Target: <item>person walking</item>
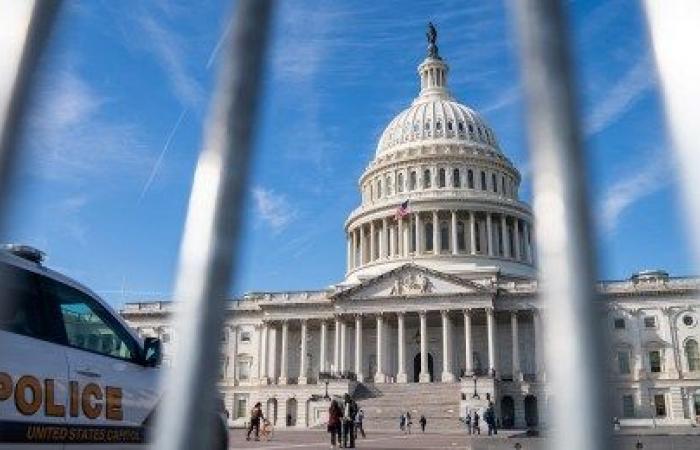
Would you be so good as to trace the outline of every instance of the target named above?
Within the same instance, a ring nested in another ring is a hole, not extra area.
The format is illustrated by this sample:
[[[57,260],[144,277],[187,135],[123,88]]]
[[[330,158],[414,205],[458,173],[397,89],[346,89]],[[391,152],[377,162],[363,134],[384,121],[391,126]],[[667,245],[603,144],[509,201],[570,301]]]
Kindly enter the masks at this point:
[[[252,431],[255,430],[254,437],[254,441],[259,441],[260,422],[263,418],[261,403],[257,402],[254,407],[251,411],[250,420],[250,424],[248,428],[246,440],[249,441],[250,437]]]
[[[359,431],[363,439],[366,438],[366,435],[363,428],[364,411],[360,408],[356,417],[355,426],[355,439],[357,439],[357,432]]]
[[[472,433],[472,419],[471,414],[468,410],[464,419],[468,434],[469,435],[473,434]]]
[[[349,394],[346,393],[344,399],[344,412],[342,422],[343,443],[342,444],[344,448],[355,448],[355,440],[354,423],[357,413],[357,405]]]
[[[331,448],[336,448],[336,442],[340,445],[341,435],[341,421],[343,412],[337,401],[333,400],[329,408],[329,412],[327,430],[331,436]]]
[[[409,411],[407,411],[406,414],[406,429],[408,434],[411,434],[411,428],[412,424],[411,415]]]
[[[424,433],[427,422],[427,420],[424,415],[421,415],[419,421],[421,428],[422,433]]]
[[[495,411],[493,403],[490,403],[485,413],[484,418],[487,424],[488,428],[488,436],[497,435],[496,420]]]
[[[474,412],[472,430],[473,430],[473,434],[479,434],[480,436],[480,417],[477,410]]]
[[[405,432],[405,430],[406,418],[404,413],[401,413],[399,423],[401,432]]]

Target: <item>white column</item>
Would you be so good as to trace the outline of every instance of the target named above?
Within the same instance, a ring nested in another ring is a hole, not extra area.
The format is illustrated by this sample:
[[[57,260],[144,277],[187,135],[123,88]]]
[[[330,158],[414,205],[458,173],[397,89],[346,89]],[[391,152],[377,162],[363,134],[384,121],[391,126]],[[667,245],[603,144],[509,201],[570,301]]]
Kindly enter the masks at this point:
[[[514,256],[517,261],[521,261],[521,248],[520,239],[519,224],[520,220],[516,217],[514,217],[514,240],[515,252]]]
[[[539,381],[544,382],[546,378],[545,374],[544,355],[545,351],[544,346],[541,318],[539,310],[533,310],[532,314],[535,345],[535,361],[537,377]]]
[[[518,311],[512,311],[511,314],[512,347],[512,373],[514,381],[522,381],[522,375],[520,366],[519,347],[518,315]]]
[[[458,254],[458,245],[457,214],[455,210],[451,210],[451,222],[452,252],[453,256]]]
[[[450,320],[447,310],[441,311],[442,325],[442,345],[443,369],[441,378],[442,382],[454,382],[455,378],[452,369],[452,350],[450,334]]]
[[[326,362],[327,356],[326,352],[327,346],[327,321],[322,318],[320,326],[320,362],[319,366],[320,368],[320,372],[327,372]]]
[[[263,325],[261,324],[256,326],[257,338],[257,379],[259,382],[263,376],[263,363],[262,365],[263,357]]]
[[[363,340],[362,315],[356,315],[355,318],[355,371],[358,382],[364,382],[364,376],[362,368],[362,344]]]
[[[531,245],[532,245],[530,233],[530,227],[528,222],[524,221],[523,224],[523,237],[525,241],[525,246],[526,260],[529,264],[533,262],[532,257],[532,250]]]
[[[416,248],[415,255],[422,255],[423,251],[423,231],[421,225],[420,216],[420,212],[414,213],[415,221],[415,234]],[[410,235],[410,230],[409,233]]]
[[[335,336],[334,343],[334,352],[333,371],[334,373],[339,371],[340,363],[340,319],[337,315],[335,318],[334,338]]]
[[[497,370],[496,363],[496,350],[495,346],[496,332],[495,328],[496,328],[494,313],[494,309],[490,307],[486,308],[487,322],[488,344],[488,349],[489,375],[493,374]]]
[[[358,228],[360,245],[359,253],[359,257],[360,261],[358,265],[355,266],[360,266],[364,265],[365,261],[365,238],[363,230],[364,226],[361,224]]]
[[[356,230],[352,230],[351,234],[352,244],[351,265],[353,269],[358,266],[357,265],[357,254],[356,250],[357,246],[357,235]]]
[[[280,374],[278,383],[283,385],[288,383],[288,323],[285,319],[282,323],[281,349]]]
[[[501,233],[503,249],[503,255],[501,255],[505,258],[510,258],[510,254],[508,234],[507,220],[505,214],[501,214]]]
[[[384,383],[386,380],[385,374],[383,372],[383,344],[384,346],[383,337],[383,316],[379,313],[376,318],[376,325],[377,329],[376,336],[376,349],[377,369],[374,382],[379,383]]]
[[[389,255],[390,259],[395,257],[397,252],[396,249],[396,229],[394,225],[389,226]]]
[[[428,370],[427,345],[427,313],[423,311],[419,313],[420,323],[420,352],[421,368],[419,376],[419,383],[426,383],[430,382],[430,374]]]
[[[398,224],[398,243],[399,247],[398,251],[399,255],[404,256],[402,257],[407,257],[409,252],[409,239],[405,230],[406,226],[405,223],[404,218],[400,218]]]
[[[475,219],[475,215],[473,211],[469,211],[469,215],[470,237],[470,251],[471,255],[476,255],[476,238],[477,240],[476,232]]]
[[[441,238],[439,219],[438,215],[438,211],[434,210],[432,215],[433,217],[433,254],[440,255],[441,247],[440,236]]]
[[[347,238],[347,270],[348,272],[352,270],[352,259],[351,261],[352,253],[352,240],[351,235],[352,234],[348,233]]]
[[[307,323],[306,319],[301,319],[301,333],[300,356],[299,373],[298,384],[302,385],[307,383]]]
[[[464,327],[465,349],[465,376],[470,376],[473,372],[473,351],[471,331],[471,310],[465,308],[464,313]]]
[[[495,254],[493,246],[493,235],[492,220],[492,216],[490,212],[486,212],[486,222],[487,234],[487,238],[488,256],[494,256]]]
[[[261,344],[260,358],[261,358],[259,363],[260,369],[260,384],[268,384],[267,363],[268,355],[267,357],[268,337],[268,323],[263,323],[261,331],[261,339],[260,346]]]
[[[228,377],[235,385],[237,376],[237,356],[238,334],[238,327],[232,326],[229,330],[229,341],[228,339],[229,347],[229,364],[230,370],[228,374]]]
[[[375,250],[376,252],[375,242],[376,244],[376,235],[375,222],[371,220],[370,225],[370,246],[368,262],[373,262],[376,256]]]
[[[397,326],[398,337],[397,335],[398,344],[398,358],[397,383],[405,383],[408,381],[406,372],[405,367],[405,315],[402,311],[397,314],[398,328]]]
[[[380,259],[384,259],[387,258],[387,253],[388,247],[387,249],[388,231],[388,221],[386,217],[382,219],[381,242],[380,240],[379,250],[380,254],[379,255]]]
[[[339,369],[341,373],[346,371],[346,357],[347,349],[346,345],[347,327],[346,322],[342,321],[340,324],[340,367]]]

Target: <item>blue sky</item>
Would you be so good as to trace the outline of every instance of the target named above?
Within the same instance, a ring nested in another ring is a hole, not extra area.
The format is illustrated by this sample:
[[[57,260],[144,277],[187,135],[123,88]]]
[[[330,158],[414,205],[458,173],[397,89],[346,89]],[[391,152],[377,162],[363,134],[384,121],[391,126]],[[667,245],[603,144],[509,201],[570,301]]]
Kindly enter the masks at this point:
[[[117,306],[126,301],[170,298],[189,190],[216,68],[220,38],[228,28],[228,2],[129,1],[67,2],[43,66],[22,147],[23,157],[16,179],[12,220],[5,240],[33,244],[47,251],[49,265],[84,282]],[[515,39],[508,4],[495,1],[359,1],[285,0],[279,2],[269,54],[242,240],[240,272],[233,292],[322,288],[342,279],[345,267],[343,221],[359,201],[356,181],[373,156],[380,131],[417,93],[416,67],[425,55],[424,29],[428,19],[437,23],[441,55],[450,63],[450,87],[457,98],[481,112],[497,133],[503,150],[523,173],[522,199],[531,200],[531,179]],[[692,273],[655,75],[642,14],[637,1],[569,1],[596,228],[601,279],[620,279],[644,268],[663,268],[678,276]]]

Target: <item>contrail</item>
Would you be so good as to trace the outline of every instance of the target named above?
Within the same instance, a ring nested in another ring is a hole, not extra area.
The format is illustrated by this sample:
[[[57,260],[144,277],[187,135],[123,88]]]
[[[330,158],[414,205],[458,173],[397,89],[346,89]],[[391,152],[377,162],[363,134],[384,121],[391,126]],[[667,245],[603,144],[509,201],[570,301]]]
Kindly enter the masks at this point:
[[[188,113],[188,109],[186,106],[182,111],[176,122],[170,131],[163,148],[160,153],[155,163],[147,181],[144,185],[136,205],[140,204],[152,184],[152,183],[160,168],[163,159],[168,150],[174,136],[184,119]]]
[[[226,37],[229,33],[232,25],[232,20],[229,20],[219,39],[211,52],[205,67],[208,71],[214,62]]]

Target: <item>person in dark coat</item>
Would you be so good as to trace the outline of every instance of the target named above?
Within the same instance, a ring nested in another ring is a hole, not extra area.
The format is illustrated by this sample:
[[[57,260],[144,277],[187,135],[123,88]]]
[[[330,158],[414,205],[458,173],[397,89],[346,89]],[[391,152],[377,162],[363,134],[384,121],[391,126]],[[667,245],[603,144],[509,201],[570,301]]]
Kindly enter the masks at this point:
[[[337,401],[333,400],[329,408],[329,412],[327,430],[331,436],[331,447],[336,449],[336,442],[340,445],[341,435],[341,423],[343,412]]]
[[[488,428],[488,434],[489,436],[497,434],[495,410],[493,404],[494,403],[490,403],[485,413],[484,418],[487,424]]]
[[[473,418],[473,423],[472,428],[473,434],[479,434],[480,436],[480,417],[478,413],[478,411],[475,411]]]
[[[427,420],[424,415],[421,415],[419,421],[421,428],[422,433],[424,433],[426,428]]]
[[[354,424],[358,409],[356,403],[349,394],[345,394],[344,403],[344,407],[342,424],[343,440],[343,447],[348,448],[355,448],[355,441]]]
[[[255,441],[259,441],[259,436],[260,422],[263,418],[261,403],[257,402],[254,407],[251,411],[250,424],[248,429],[247,434],[246,440],[250,440],[251,431],[255,430]]]

